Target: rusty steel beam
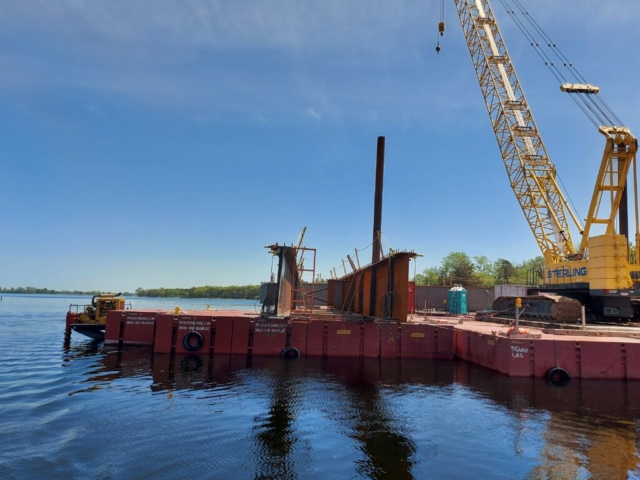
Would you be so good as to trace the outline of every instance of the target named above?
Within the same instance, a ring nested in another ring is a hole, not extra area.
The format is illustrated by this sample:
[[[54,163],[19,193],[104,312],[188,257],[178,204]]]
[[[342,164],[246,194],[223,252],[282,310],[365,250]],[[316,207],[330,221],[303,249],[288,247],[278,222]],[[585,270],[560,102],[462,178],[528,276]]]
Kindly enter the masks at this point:
[[[351,255],[347,255],[347,258],[349,262],[353,272],[355,272],[357,269],[355,264],[350,256]]]
[[[368,317],[401,321],[406,321],[408,310],[408,292],[409,260],[418,256],[412,252],[396,252],[382,260],[345,276],[338,280],[331,280],[329,286],[329,299],[328,304],[334,308]]]
[[[344,282],[343,280],[335,279],[329,279],[327,289],[327,306],[334,309],[342,310],[343,298],[343,288],[342,286]]]
[[[269,248],[272,254],[278,256],[277,295],[275,299],[276,309],[276,315],[282,316],[286,316],[290,314],[293,308],[293,300],[298,281],[295,274],[296,266],[296,255],[297,249],[293,247],[281,246],[277,244],[265,247]]]

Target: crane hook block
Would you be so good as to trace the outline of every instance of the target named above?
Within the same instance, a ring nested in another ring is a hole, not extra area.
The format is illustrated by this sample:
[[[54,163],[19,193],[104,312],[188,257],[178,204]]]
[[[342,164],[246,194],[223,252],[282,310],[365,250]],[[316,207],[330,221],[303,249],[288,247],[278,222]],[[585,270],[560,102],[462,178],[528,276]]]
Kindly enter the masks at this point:
[[[439,44],[436,46],[436,51],[438,55],[441,49],[440,45]]]
[[[442,21],[438,23],[438,31],[441,37],[442,36],[443,36],[445,29],[445,22]]]

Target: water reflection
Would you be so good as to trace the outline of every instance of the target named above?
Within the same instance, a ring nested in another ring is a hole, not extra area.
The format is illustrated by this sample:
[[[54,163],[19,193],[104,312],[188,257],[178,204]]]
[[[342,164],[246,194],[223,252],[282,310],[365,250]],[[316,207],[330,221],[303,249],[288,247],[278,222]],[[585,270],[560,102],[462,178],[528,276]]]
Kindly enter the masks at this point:
[[[63,361],[67,362],[72,360],[76,358],[88,356],[99,355],[103,355],[103,350],[102,345],[98,342],[88,342],[84,343],[80,343],[71,345],[69,344],[64,346],[63,349],[64,354],[63,357]]]
[[[465,362],[456,362],[456,382],[466,385],[497,404],[505,406],[516,414],[516,418],[525,418],[534,410],[546,411],[548,415],[542,436],[544,443],[540,455],[540,463],[531,471],[531,478],[627,478],[628,472],[638,472],[638,419],[640,415],[640,382],[590,381],[573,381],[563,388],[552,387],[540,379],[509,378],[497,375]]]
[[[344,408],[352,414],[348,421],[352,437],[359,442],[361,451],[365,454],[365,459],[358,463],[358,473],[367,478],[385,478],[408,479],[414,478],[411,472],[413,464],[412,458],[416,450],[415,446],[409,435],[404,433],[402,422],[394,412],[388,401],[381,392],[381,386],[397,384],[403,371],[396,362],[382,364],[389,366],[384,377],[380,362],[375,359],[352,360],[338,359],[327,359],[323,364],[324,370],[334,376],[343,387]],[[417,372],[414,368],[407,368],[404,373]],[[425,372],[424,368],[420,370],[421,374]]]
[[[255,420],[254,432],[258,473],[255,478],[266,479],[297,478],[296,467],[292,457],[292,451],[297,441],[295,423],[297,412],[295,404],[300,401],[299,385],[297,381],[296,362],[284,361],[278,370],[270,370],[270,390],[268,396],[268,407],[265,413],[258,416]],[[256,359],[256,368],[269,368],[271,361],[264,359]]]
[[[213,394],[221,389],[237,388],[250,381],[254,392],[257,383],[265,400],[265,408],[254,417],[251,439],[255,453],[255,478],[298,478],[307,467],[301,466],[308,460],[299,422],[309,395],[316,391],[325,396],[326,408],[322,413],[353,441],[362,455],[354,460],[358,477],[415,479],[416,464],[428,461],[417,457],[418,447],[405,418],[398,413],[390,399],[395,395],[402,397],[403,392],[418,390],[455,392],[462,388],[465,393],[508,412],[514,434],[511,440],[512,455],[523,457],[526,453],[533,423],[539,428],[540,448],[527,476],[533,478],[626,478],[630,472],[638,476],[638,420],[640,413],[640,382],[573,381],[563,388],[552,387],[540,379],[511,379],[464,362],[391,361],[381,362],[376,360],[304,358],[285,360],[278,358],[262,358],[153,355],[149,349],[127,349],[102,354],[101,367],[89,380],[103,382],[125,377],[151,377],[150,390],[171,397],[179,390],[204,391]]]

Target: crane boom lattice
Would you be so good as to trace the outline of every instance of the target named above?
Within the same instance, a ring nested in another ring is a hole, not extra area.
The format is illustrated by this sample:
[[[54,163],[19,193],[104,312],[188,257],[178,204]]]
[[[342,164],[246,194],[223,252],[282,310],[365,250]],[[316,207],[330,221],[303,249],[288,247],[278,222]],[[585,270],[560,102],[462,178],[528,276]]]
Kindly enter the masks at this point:
[[[454,0],[474,67],[512,188],[547,263],[557,263],[576,253],[568,223],[568,214],[581,232],[583,229],[557,184],[555,168],[549,158],[506,48],[488,0]]]

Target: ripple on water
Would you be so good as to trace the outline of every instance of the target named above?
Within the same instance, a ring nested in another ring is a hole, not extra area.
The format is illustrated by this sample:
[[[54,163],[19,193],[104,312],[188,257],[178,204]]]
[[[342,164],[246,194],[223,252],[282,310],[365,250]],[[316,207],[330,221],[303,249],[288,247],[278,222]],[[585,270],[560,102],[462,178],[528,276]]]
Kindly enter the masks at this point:
[[[0,312],[0,468],[3,478],[29,479],[52,478],[191,478],[399,478],[553,478],[560,473],[568,478],[631,478],[638,470],[638,388],[631,384],[622,387],[574,382],[564,389],[552,389],[544,382],[512,380],[460,362],[392,361],[302,358],[292,361],[270,358],[201,357],[197,359],[154,354],[148,349],[107,350],[75,335],[67,352],[62,347],[65,308],[42,297],[31,310],[25,299]]]

